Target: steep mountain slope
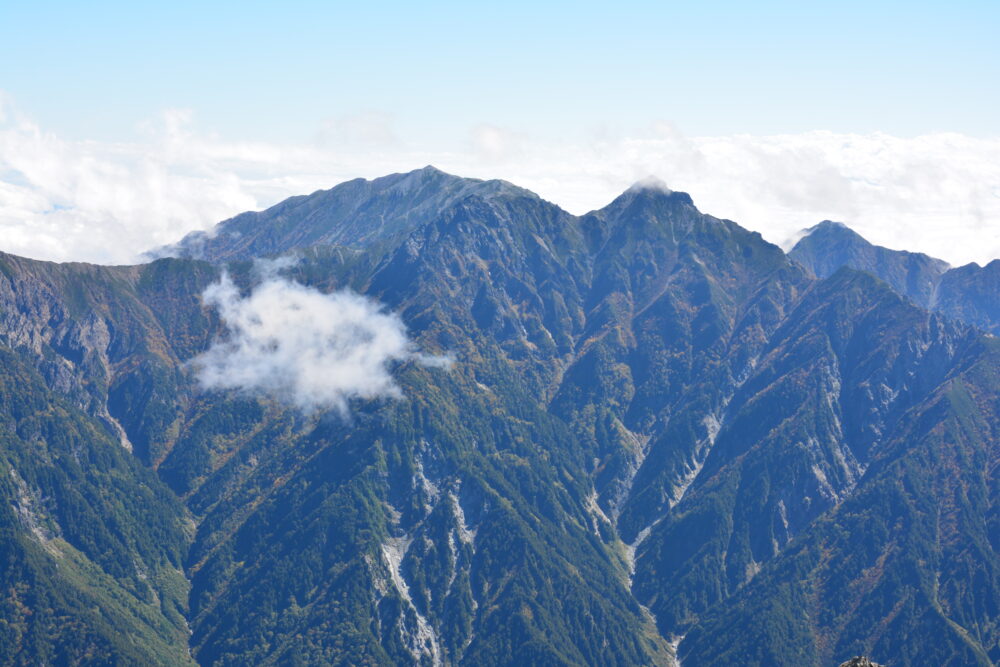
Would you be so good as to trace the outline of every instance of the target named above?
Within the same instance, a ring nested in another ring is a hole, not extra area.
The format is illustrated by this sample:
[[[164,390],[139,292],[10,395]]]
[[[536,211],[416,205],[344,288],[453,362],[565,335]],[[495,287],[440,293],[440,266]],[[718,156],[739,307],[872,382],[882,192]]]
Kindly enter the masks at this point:
[[[217,261],[226,261],[281,254],[292,249],[318,245],[338,245],[360,249],[391,241],[418,228],[452,203],[472,194],[489,194],[513,190],[531,197],[536,196],[501,180],[484,181],[456,177],[429,166],[406,174],[395,174],[372,180],[356,179],[311,195],[292,197],[262,212],[248,212],[222,222],[208,232],[193,232],[175,246],[159,249],[155,255],[191,257]]]
[[[395,402],[374,411],[369,429],[306,419],[276,405],[239,396],[197,395],[182,372],[174,390],[182,407],[180,421],[171,422],[170,438],[150,461],[193,510],[199,527],[187,563],[192,582],[192,642],[196,659],[205,663],[287,659],[398,662],[419,658],[457,660],[463,652],[495,662],[638,662],[667,660],[666,648],[617,577],[617,556],[594,539],[586,497],[586,473],[576,467],[568,430],[533,406],[530,390],[513,379],[518,373],[496,343],[472,345],[458,325],[442,315],[426,322],[442,329],[439,335],[462,334],[448,345],[495,366],[478,371],[491,386],[467,379],[455,386],[462,364],[437,388],[425,370],[411,395],[433,401],[433,411]],[[538,244],[527,223],[538,198],[501,192],[492,200],[472,198],[425,231],[466,242],[462,224],[481,231],[480,243],[496,243],[494,261],[527,254],[518,242]],[[132,282],[107,280],[106,291],[121,290],[123,300],[141,299],[164,315],[147,319],[150,310],[135,309],[136,322],[116,322],[118,330],[140,330],[144,340],[155,339],[161,322],[199,321],[188,309],[204,282],[193,293],[177,287],[154,290],[142,279],[148,271],[162,274],[153,286],[190,271],[212,273],[208,266],[165,260],[141,269],[106,270],[132,275]],[[440,281],[439,263],[453,260],[454,245],[430,240],[443,254],[421,253],[429,281],[394,299],[387,288],[383,297],[400,310],[423,309],[422,301],[439,302],[432,291],[469,286],[466,280]],[[306,258],[296,270],[299,276],[320,275],[327,285],[351,274],[352,255],[319,253]],[[276,585],[289,586],[287,571],[308,572],[324,581],[331,567],[358,587],[310,586],[295,596],[273,600]],[[170,361],[200,338],[202,348],[211,338],[205,327],[195,327],[189,335],[176,337],[182,348],[148,356]],[[127,431],[142,424],[141,403],[127,403],[118,418]],[[508,236],[485,211],[497,211],[509,226],[516,217],[524,237],[513,242]],[[11,283],[19,287],[33,281],[29,273],[44,266],[11,260],[23,272]],[[319,501],[322,511],[314,515],[303,509],[292,530],[285,520],[290,510]],[[569,217],[549,204],[538,216],[540,227]],[[382,269],[389,275],[409,256],[403,247]],[[450,535],[470,551],[460,562],[445,538]],[[438,538],[433,553],[410,545],[432,535]],[[456,519],[485,512],[490,519],[481,526]],[[301,565],[315,556],[330,564],[313,571]],[[517,335],[504,342],[516,354],[525,343]],[[462,427],[454,415],[459,408],[476,429]],[[252,279],[249,267],[233,267],[244,282]],[[173,309],[165,301],[171,289],[180,290]],[[468,513],[453,498],[473,497]],[[65,297],[50,288],[45,296],[58,304]],[[330,478],[326,470],[345,468],[343,479]],[[510,626],[506,615],[524,616],[523,624]],[[577,608],[590,609],[585,619],[572,620]],[[54,337],[43,317],[40,337]],[[462,326],[476,320],[464,306]],[[72,272],[74,267],[53,267],[53,273]],[[561,442],[554,453],[540,444]],[[524,375],[541,375],[544,364]],[[413,316],[415,333],[425,326]]]
[[[666,632],[679,636],[692,627],[706,610],[741,589],[805,527],[849,496],[869,465],[871,451],[891,432],[902,415],[942,380],[957,349],[974,336],[910,305],[869,276],[844,269],[811,289],[772,337],[751,377],[741,386],[721,417],[714,445],[702,469],[679,504],[653,531],[640,555],[636,583],[637,596],[648,604]]]
[[[983,267],[973,263],[952,269],[944,262],[920,253],[893,250],[873,245],[841,223],[826,221],[808,230],[788,255],[820,278],[828,277],[844,266],[867,272],[890,284],[896,291],[922,306],[995,334],[1000,333],[1000,261],[996,260]]]
[[[81,264],[51,264],[0,254],[0,338],[32,357],[49,387],[67,396],[72,403],[95,418],[141,460],[150,465],[157,465],[171,446],[178,421],[189,398],[182,388],[185,382],[180,369],[181,358],[206,345],[217,323],[211,313],[202,310],[199,294],[219,273],[210,265],[174,260],[133,267],[103,267]]]
[[[809,229],[790,252],[789,256],[809,269],[819,278],[826,278],[844,266],[870,273],[892,286],[894,290],[924,307],[929,307],[934,300],[935,291],[942,275],[951,267],[945,262],[921,253],[893,250],[872,244],[841,222],[824,221]]]
[[[122,448],[105,426],[50,390],[30,359],[0,344],[0,586],[4,592],[0,604],[0,662],[4,664],[71,664],[83,659],[93,662],[170,665],[188,664],[186,613],[188,584],[181,571],[186,539],[184,510],[160,481]]]
[[[687,195],[651,185],[633,187],[604,209],[577,218],[509,183],[467,180],[428,170],[355,182],[222,223],[213,238],[186,239],[175,251],[214,260],[164,259],[138,267],[56,265],[0,255],[0,333],[12,356],[2,364],[51,411],[49,433],[85,431],[123,481],[102,485],[104,505],[79,515],[85,530],[135,536],[113,545],[115,560],[81,539],[62,538],[112,577],[126,577],[111,626],[99,623],[86,596],[108,580],[88,564],[68,587],[59,577],[69,557],[47,548],[41,499],[53,496],[22,456],[31,444],[15,414],[0,417],[12,433],[8,513],[0,515],[0,527],[34,570],[12,570],[7,585],[34,578],[39,595],[2,612],[23,645],[80,659],[98,650],[128,663],[182,662],[189,653],[198,664],[670,664],[677,639],[686,664],[837,663],[863,650],[882,662],[911,655],[906,632],[883,633],[872,642],[853,603],[858,586],[848,531],[865,532],[843,508],[908,460],[941,455],[942,440],[924,436],[958,378],[976,385],[975,454],[951,460],[952,480],[980,480],[961,515],[948,534],[948,552],[994,561],[993,497],[988,425],[1000,408],[987,401],[990,340],[901,299],[874,277],[844,269],[819,282],[759,235],[699,212]],[[418,349],[454,359],[450,370],[405,360],[392,368],[403,398],[352,402],[350,415],[302,411],[265,394],[201,390],[187,362],[228,332],[200,295],[226,271],[245,295],[281,271],[282,278],[326,292],[351,288],[400,313]],[[981,579],[993,572],[949,554],[935,601],[987,654],[996,643],[996,624]],[[814,541],[831,606],[814,601],[811,608],[855,621],[807,623],[787,632],[774,590],[805,590],[799,553]],[[24,613],[69,590],[46,618],[72,619],[86,629],[80,644],[52,635],[55,620],[28,632]],[[912,599],[909,630],[926,611],[902,575],[884,581],[884,598]],[[886,527],[915,516],[905,504],[884,502],[870,511]],[[162,571],[149,593],[115,569],[116,558],[142,572]],[[930,654],[953,662],[978,653],[950,640]],[[143,640],[125,647],[108,630],[124,625]],[[874,554],[890,548],[892,531],[865,538]],[[295,260],[266,264],[247,260],[284,253]],[[951,507],[938,486],[926,506]],[[156,530],[158,551],[143,537]]]
[[[682,655],[686,664],[793,664],[829,664],[833,655],[863,652],[889,664],[991,665],[1000,657],[997,627],[1000,586],[996,514],[1000,348],[995,340],[979,340],[962,349],[950,375],[920,406],[912,410],[904,426],[874,452],[871,465],[854,494],[814,524],[737,596],[736,604],[718,608],[683,642]]]
[[[618,443],[607,442],[599,466],[605,507],[616,519],[623,537],[630,543],[658,520],[706,458],[714,421],[755,361],[763,344],[808,281],[775,246],[729,221],[719,220],[698,212],[687,195],[647,189],[628,192],[605,209],[583,220],[590,228],[606,230],[597,259],[595,276],[588,298],[593,305],[576,363],[568,372],[552,407],[582,430],[615,434],[625,427],[625,451],[616,450]],[[622,384],[602,389],[614,375],[622,376]],[[638,452],[628,446],[628,440],[644,443]]]
[[[1000,336],[1000,260],[995,260],[983,267],[973,264],[955,268],[947,272],[942,276],[937,292],[934,307],[938,311]]]
[[[627,663],[667,660],[667,648],[620,581],[617,557],[592,533],[587,475],[569,429],[545,412],[536,395],[556,373],[554,338],[542,325],[551,295],[573,290],[561,251],[583,254],[571,216],[528,195],[505,191],[468,197],[446,209],[379,262],[372,276],[357,280],[364,290],[403,314],[424,350],[448,350],[457,360],[451,373],[409,367],[399,375],[409,401],[361,409],[353,428],[325,423],[289,424],[296,451],[269,437],[233,455],[245,462],[251,453],[257,462],[244,483],[209,511],[204,524],[207,545],[233,530],[230,541],[202,552],[199,539],[192,550],[195,655],[202,661],[281,660],[294,653],[307,660],[468,662]],[[246,600],[273,597],[274,578],[261,573],[301,571],[302,558],[321,558],[317,578],[330,569],[354,586],[307,584],[293,604],[248,605]],[[326,257],[308,257],[292,271],[294,276],[330,275]],[[233,516],[278,480],[270,501],[233,526]],[[279,652],[262,656],[259,638],[274,633]],[[313,625],[308,650],[296,636]],[[301,507],[303,516],[288,526],[289,511]],[[356,654],[334,650],[349,639]],[[333,480],[326,471],[342,469],[351,466]],[[237,411],[228,405],[219,416]],[[201,489],[191,499],[201,504]]]

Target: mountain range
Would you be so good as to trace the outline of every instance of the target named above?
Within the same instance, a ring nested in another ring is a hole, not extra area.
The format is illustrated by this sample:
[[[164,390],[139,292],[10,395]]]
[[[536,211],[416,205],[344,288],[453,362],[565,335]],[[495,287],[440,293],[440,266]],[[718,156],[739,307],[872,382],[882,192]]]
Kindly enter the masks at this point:
[[[56,264],[0,255],[0,664],[244,665],[248,664],[837,665],[861,653],[885,665],[993,665],[1000,655],[1000,263],[955,268],[928,256],[876,247],[843,225],[824,221],[786,253],[754,232],[698,211],[690,196],[644,181],[601,209],[578,217],[509,182],[459,178],[430,167],[368,181],[360,179],[233,218],[152,253],[158,258],[134,267]],[[361,302],[405,327],[406,348],[385,362],[393,384],[381,392],[345,391],[342,405],[303,405],[294,388],[349,382],[344,360],[367,355],[378,333],[363,329],[331,349],[329,327],[292,339],[321,355],[300,365],[282,352],[290,324],[313,331],[295,312],[334,296],[343,314]],[[242,356],[210,387],[204,369],[214,349]]]

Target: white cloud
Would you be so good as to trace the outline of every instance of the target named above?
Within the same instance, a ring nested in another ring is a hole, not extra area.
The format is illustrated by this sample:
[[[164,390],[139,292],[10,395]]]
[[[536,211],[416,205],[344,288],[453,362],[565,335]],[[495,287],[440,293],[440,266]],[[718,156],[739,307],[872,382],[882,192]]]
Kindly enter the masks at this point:
[[[609,198],[635,180],[652,174],[664,180],[671,189],[689,192],[700,209],[717,216],[730,218],[780,244],[804,228],[827,218],[844,222],[872,241],[890,247],[922,251],[958,264],[1000,257],[1000,139],[981,139],[952,134],[936,134],[903,139],[882,134],[850,135],[825,132],[769,136],[687,137],[675,132],[652,132],[640,138],[605,140],[586,146],[540,147],[513,166],[499,165],[497,176],[519,183],[577,213],[604,205]]]
[[[217,308],[229,334],[190,362],[201,385],[207,390],[232,389],[272,397],[308,412],[330,408],[346,415],[351,399],[399,398],[403,394],[389,371],[392,363],[410,360],[430,366],[448,366],[448,359],[420,354],[408,337],[401,319],[370,299],[347,290],[327,294],[275,276],[281,266],[262,266],[259,273],[269,277],[244,298],[227,274],[203,293],[204,304]]]
[[[376,113],[340,119],[332,125],[336,141],[299,146],[225,141],[198,131],[192,113],[177,109],[144,126],[143,140],[127,144],[64,140],[22,116],[0,97],[0,250],[44,259],[107,262],[135,262],[142,252],[175,241],[189,231],[204,229],[227,217],[360,176],[368,178],[430,164],[459,175],[505,179],[529,189],[575,213],[602,207],[639,178],[656,175],[672,189],[689,192],[702,211],[733,219],[778,244],[823,219],[841,220],[878,244],[927,252],[956,264],[1000,258],[1000,140],[943,133],[906,138],[880,134],[853,135],[819,131],[792,135],[688,137],[666,122],[655,125],[638,136],[617,137],[606,132],[576,143],[560,143],[484,124],[472,127],[463,149],[452,152],[416,150],[393,132],[390,117]]]

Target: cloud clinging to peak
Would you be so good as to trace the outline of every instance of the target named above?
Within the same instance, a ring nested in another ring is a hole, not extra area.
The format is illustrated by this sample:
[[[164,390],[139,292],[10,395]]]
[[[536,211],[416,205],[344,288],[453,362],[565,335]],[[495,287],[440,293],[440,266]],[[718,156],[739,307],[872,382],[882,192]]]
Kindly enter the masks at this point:
[[[244,298],[227,274],[207,288],[203,295],[205,305],[216,308],[229,334],[189,363],[202,387],[208,390],[236,389],[254,395],[268,396],[307,412],[334,410],[346,415],[351,399],[401,398],[402,392],[391,373],[393,363],[410,360],[429,366],[448,366],[448,359],[420,354],[410,339],[400,318],[369,298],[347,290],[326,294],[272,274]]]

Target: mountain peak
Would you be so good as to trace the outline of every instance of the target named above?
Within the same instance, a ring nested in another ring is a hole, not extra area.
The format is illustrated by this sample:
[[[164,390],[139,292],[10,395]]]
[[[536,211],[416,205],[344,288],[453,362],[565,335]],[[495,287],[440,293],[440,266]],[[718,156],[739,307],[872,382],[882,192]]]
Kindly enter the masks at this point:
[[[370,184],[373,190],[377,191],[386,188],[396,188],[431,183],[442,183],[468,180],[445,172],[431,165],[430,165],[407,172],[401,172],[379,177],[370,180],[356,179],[361,182]]]
[[[694,206],[693,201],[688,193],[671,190],[662,179],[654,177],[647,177],[636,182],[627,189],[602,210],[606,212],[624,210],[634,205],[652,205],[658,207],[665,205],[681,205]]]
[[[804,230],[802,236],[788,254],[801,261],[810,255],[820,251],[829,260],[840,259],[838,265],[830,267],[829,273],[833,273],[842,264],[849,264],[850,254],[865,253],[877,254],[881,258],[896,257],[901,260],[910,259],[926,264],[941,273],[949,268],[947,262],[922,253],[900,250],[895,250],[874,244],[846,224],[838,221],[826,220]]]
[[[830,220],[823,220],[806,231],[810,232],[827,231],[831,230],[846,231],[856,234],[849,226],[842,222]]]
[[[152,256],[184,256],[219,261],[274,255],[313,245],[338,245],[360,249],[399,237],[437,215],[447,207],[469,196],[488,198],[507,197],[529,197],[537,199],[537,195],[505,181],[465,178],[449,174],[430,164],[408,172],[396,173],[372,179],[353,179],[329,189],[287,199],[263,211],[244,213],[220,223],[210,232],[193,232],[176,244],[153,252]]]
[[[870,247],[872,244],[859,234],[843,222],[828,220],[824,220],[819,223],[804,230],[803,238],[798,242],[808,237],[821,236],[832,237],[860,243]]]
[[[804,231],[805,235],[798,241],[788,254],[793,259],[820,278],[828,277],[844,266],[872,274],[886,282],[897,291],[920,305],[927,306],[932,300],[935,288],[940,278],[949,267],[946,262],[920,253],[894,250],[873,244],[843,223],[826,220]]]

